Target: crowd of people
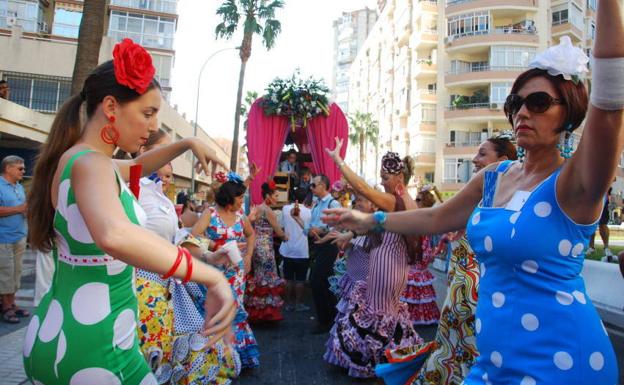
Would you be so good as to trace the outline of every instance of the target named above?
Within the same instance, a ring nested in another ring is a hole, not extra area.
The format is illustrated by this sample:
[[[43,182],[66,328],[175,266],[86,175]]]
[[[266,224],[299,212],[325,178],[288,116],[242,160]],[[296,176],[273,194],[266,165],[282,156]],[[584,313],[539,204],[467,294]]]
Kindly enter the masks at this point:
[[[244,370],[254,370],[262,360],[252,325],[279,322],[286,312],[308,311],[305,286],[310,286],[317,324],[312,333],[327,336],[323,359],[357,378],[381,378],[387,385],[420,384],[611,384],[617,382],[618,368],[611,343],[587,294],[580,274],[588,244],[600,222],[603,237],[605,198],[622,150],[624,43],[605,34],[624,35],[619,4],[614,0],[600,1],[593,69],[593,91],[590,98],[582,81],[588,58],[565,37],[555,46],[536,56],[529,69],[516,79],[504,107],[514,133],[485,139],[473,159],[475,174],[465,188],[445,201],[434,186],[422,186],[412,197],[413,160],[390,151],[381,158],[381,188],[371,185],[348,166],[341,157],[342,139],[326,152],[344,177],[338,183],[297,164],[297,153],[289,152],[277,169],[291,179],[288,203],[277,211],[278,188],[271,179],[261,185],[262,204],[245,209],[248,187],[258,173],[254,164],[246,180],[233,172],[215,172],[213,165],[227,169],[201,140],[189,138],[175,142],[157,126],[157,116],[162,96],[148,52],[127,38],[115,47],[114,59],[98,66],[86,79],[82,91],[68,100],[58,112],[37,161],[28,199],[20,183],[25,171],[25,160],[14,155],[2,159],[0,183],[0,289],[3,321],[15,323],[31,314],[15,304],[26,240],[38,254],[38,306],[26,330],[23,351],[25,373],[34,384],[230,384]],[[167,196],[173,173],[171,160],[191,150],[202,168],[215,179],[205,201],[198,208],[188,196],[180,195],[181,210]],[[437,257],[447,263],[448,284],[443,306],[439,310],[429,266]],[[435,340],[426,342],[419,336],[416,327],[438,324]],[[573,152],[570,134],[584,122],[584,130],[578,148]]]

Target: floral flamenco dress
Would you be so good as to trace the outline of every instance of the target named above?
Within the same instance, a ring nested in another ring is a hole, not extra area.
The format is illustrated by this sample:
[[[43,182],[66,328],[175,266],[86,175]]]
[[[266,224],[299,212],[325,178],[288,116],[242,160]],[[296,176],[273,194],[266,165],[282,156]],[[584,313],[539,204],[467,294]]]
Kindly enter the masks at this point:
[[[225,265],[217,266],[224,274],[228,280],[232,288],[237,305],[237,312],[233,324],[236,350],[239,354],[242,368],[254,368],[259,366],[259,353],[257,343],[254,335],[247,321],[248,315],[244,307],[245,277],[244,261],[242,260],[235,266],[230,264],[226,266]],[[218,248],[229,242],[244,242],[243,214],[238,212],[235,224],[231,227],[227,226],[220,217],[216,209],[212,207],[209,208],[211,216],[210,223],[206,231],[206,236],[214,242]]]
[[[422,247],[422,258],[411,265],[410,266],[406,288],[401,297],[401,301],[407,303],[411,319],[415,326],[424,325],[431,325],[437,323],[441,314],[436,303],[436,294],[433,285],[434,277],[428,268],[435,258],[435,254],[433,245],[434,241],[434,237],[428,236],[421,237]]]
[[[42,300],[27,329],[23,347],[24,367],[28,378],[33,384],[56,385],[156,385],[157,381],[140,351],[136,334],[137,320],[137,302],[134,285],[135,268],[113,258],[97,247],[86,226],[77,204],[72,187],[71,170],[76,158],[90,151],[82,151],[71,157],[61,174],[58,196],[58,201],[53,224],[56,235],[53,257],[56,265],[51,287]],[[120,201],[129,220],[138,225],[144,222],[145,214],[119,175],[117,174]]]
[[[618,382],[617,362],[610,340],[597,312],[587,295],[581,274],[585,250],[590,236],[596,231],[596,224],[582,225],[573,222],[560,207],[556,197],[557,181],[561,168],[555,171],[522,199],[512,199],[506,207],[493,207],[497,178],[503,175],[510,163],[505,163],[484,175],[484,199],[469,218],[467,229],[467,237],[480,263],[481,277],[475,323],[479,356],[465,381],[466,385],[531,384],[564,384],[569,385],[614,384]]]
[[[252,262],[252,272],[247,283],[247,290],[245,296],[245,307],[249,315],[250,322],[259,321],[278,321],[283,319],[281,311],[283,304],[282,294],[284,285],[284,281],[278,276],[273,243],[274,230],[264,214],[255,223],[256,240]]]
[[[137,268],[136,282],[139,316],[138,334],[140,347],[159,384],[169,383],[183,385],[228,385],[240,374],[240,361],[234,348],[223,340],[218,341],[209,348],[205,348],[208,339],[201,334],[205,318],[201,314],[203,293],[201,285],[194,282],[183,283],[175,278],[164,279],[158,274]],[[143,177],[139,202],[147,213],[147,227],[165,239],[170,238],[177,227],[177,217],[172,204],[165,198],[158,205],[148,199],[150,194],[163,192],[152,182]],[[201,247],[200,241],[190,235],[180,243],[189,243]],[[167,212],[169,221],[165,221],[156,217],[163,212]]]

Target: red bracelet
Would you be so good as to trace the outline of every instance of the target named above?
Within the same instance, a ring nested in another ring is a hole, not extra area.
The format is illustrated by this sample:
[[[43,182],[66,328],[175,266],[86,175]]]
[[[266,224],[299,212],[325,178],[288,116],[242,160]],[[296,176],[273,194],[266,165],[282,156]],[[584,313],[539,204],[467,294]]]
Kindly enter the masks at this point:
[[[176,272],[180,265],[182,260],[183,252],[181,247],[178,247],[178,253],[176,259],[171,268],[167,273],[161,276],[162,279],[167,279],[171,277]]]
[[[189,251],[185,248],[182,248],[182,252],[183,252],[186,258],[187,264],[187,271],[185,276],[182,282],[184,284],[188,283],[190,280],[192,275],[193,265],[193,258]]]

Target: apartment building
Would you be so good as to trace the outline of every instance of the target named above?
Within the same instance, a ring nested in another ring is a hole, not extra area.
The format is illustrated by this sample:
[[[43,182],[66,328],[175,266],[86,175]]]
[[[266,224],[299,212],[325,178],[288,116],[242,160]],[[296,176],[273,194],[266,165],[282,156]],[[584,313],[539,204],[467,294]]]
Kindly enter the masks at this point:
[[[377,19],[377,14],[375,10],[366,8],[349,12],[343,12],[342,16],[333,22],[334,36],[334,62],[331,87],[334,99],[345,113],[349,112],[348,104],[349,88],[349,69],[359,50],[361,48]]]
[[[43,127],[51,122],[51,117],[69,96],[72,75],[76,52],[78,32],[82,16],[83,1],[74,0],[0,0],[0,49],[4,53],[0,57],[0,77],[8,81],[11,89],[10,102],[3,105],[3,113],[0,119],[0,155],[8,152],[21,154],[27,159],[33,159],[39,144],[45,140],[49,127]],[[157,71],[156,75],[163,88],[163,94],[167,100],[171,89],[171,69],[174,59],[173,42],[177,20],[177,0],[111,0],[107,10],[103,43],[100,49],[100,62],[111,59],[115,43],[127,37],[145,46],[152,56]],[[175,141],[193,135],[193,124],[167,103],[163,103],[159,117],[162,129],[167,130]],[[190,185],[192,155],[190,152],[173,162],[178,187],[188,189]],[[199,136],[217,151],[222,160],[227,164],[229,157],[220,146],[200,129]],[[203,176],[198,176],[198,182],[207,182]]]
[[[387,151],[394,151],[404,155],[408,154],[414,157],[416,169],[412,185],[433,182],[435,165],[437,85],[438,7],[435,1],[379,1],[379,18],[350,68],[350,83],[351,87],[349,97],[350,110],[371,113],[378,120],[380,129],[378,148],[369,147],[365,157],[365,174],[369,177],[376,177],[380,171],[378,166],[381,155]]]
[[[459,190],[471,177],[473,170],[471,160],[483,139],[510,128],[503,112],[503,104],[514,79],[525,70],[536,53],[558,42],[561,36],[569,35],[575,45],[590,53],[595,31],[596,0],[449,0],[445,1],[387,0],[379,2],[381,13],[378,21],[351,68],[350,108],[374,112],[380,123],[381,151],[392,150],[412,155],[417,163],[417,183],[434,182],[444,192],[451,194]],[[376,170],[370,166],[366,170]]]

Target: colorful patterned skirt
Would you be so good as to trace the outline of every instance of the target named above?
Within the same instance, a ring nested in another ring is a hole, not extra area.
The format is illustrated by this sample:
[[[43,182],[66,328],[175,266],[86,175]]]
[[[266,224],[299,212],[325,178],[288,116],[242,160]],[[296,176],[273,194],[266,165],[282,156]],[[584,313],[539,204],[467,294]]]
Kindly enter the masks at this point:
[[[244,302],[249,318],[249,322],[270,321],[278,321],[283,319],[281,311],[284,302],[281,296],[284,288],[284,280],[278,276],[272,235],[258,233],[256,244],[252,261],[252,272],[247,278],[247,285]]]
[[[136,289],[139,309],[138,335],[140,348],[159,383],[172,383],[185,385],[194,384],[206,385],[211,384],[231,384],[233,379],[237,378],[241,368],[240,360],[238,354],[230,345],[221,340],[206,350],[207,338],[200,334],[203,322],[189,289],[172,279],[164,281],[155,273],[137,270]],[[186,303],[191,308],[183,308]]]
[[[433,285],[434,277],[427,267],[420,263],[417,263],[410,266],[408,277],[407,285],[400,299],[407,304],[411,320],[414,325],[431,325],[437,323],[440,317],[440,312],[436,303],[436,294]]]

